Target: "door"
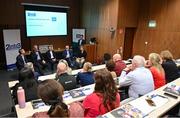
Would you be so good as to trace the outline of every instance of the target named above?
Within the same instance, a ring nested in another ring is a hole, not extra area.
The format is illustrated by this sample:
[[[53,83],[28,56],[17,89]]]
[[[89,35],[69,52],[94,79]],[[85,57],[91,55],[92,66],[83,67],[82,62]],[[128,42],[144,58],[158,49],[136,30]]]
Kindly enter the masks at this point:
[[[123,57],[124,60],[131,58],[132,58],[132,54],[133,44],[134,37],[136,29],[137,28],[132,27],[134,28],[129,27],[131,28],[125,28],[125,35],[124,42]]]

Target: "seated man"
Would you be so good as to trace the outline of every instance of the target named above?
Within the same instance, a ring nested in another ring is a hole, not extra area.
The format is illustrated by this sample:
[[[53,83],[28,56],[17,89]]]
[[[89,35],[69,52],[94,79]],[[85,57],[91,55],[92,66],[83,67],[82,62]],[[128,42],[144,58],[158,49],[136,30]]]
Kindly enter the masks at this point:
[[[55,51],[54,53],[53,46],[48,46],[49,50],[46,52],[47,58],[48,63],[50,64],[50,68],[53,73],[55,66],[55,65],[57,61]]]
[[[83,46],[80,46],[80,49],[76,59],[77,64],[78,68],[82,68],[83,64],[85,61],[87,54],[88,53],[84,50]]]
[[[44,75],[43,70],[44,69],[47,67],[46,63],[44,59],[44,58],[41,53],[38,49],[38,47],[39,46],[35,45],[33,46],[33,50],[30,55],[31,55],[32,63],[33,61],[35,71],[42,75]]]
[[[28,61],[25,55],[25,50],[23,49],[19,49],[19,54],[16,58],[16,65],[18,69],[19,70],[20,70],[25,67],[25,66],[28,62]]]
[[[115,67],[114,71],[115,71],[117,76],[120,76],[121,73],[124,68],[126,68],[126,65],[123,61],[120,54],[114,54],[113,56],[113,60],[115,63]]]
[[[61,62],[59,62],[59,64],[57,66],[57,71],[56,80],[60,82],[58,83],[61,83],[64,88],[65,92],[67,90],[75,89],[76,87],[76,78],[73,76],[68,74],[67,71],[67,65],[65,63]]]
[[[154,84],[153,77],[149,69],[145,68],[145,61],[144,57],[137,55],[136,57],[135,55],[132,61],[132,66],[130,67],[125,68],[122,72],[120,76],[119,78],[118,76],[119,81],[119,85],[122,87],[125,86],[129,86],[129,92],[128,90],[129,97],[137,98],[150,92],[154,90]],[[131,71],[128,73],[127,75],[127,71]]]
[[[69,45],[66,45],[65,48],[65,50],[64,50],[62,55],[65,60],[67,61],[69,66],[72,67],[73,67],[73,59],[72,61],[73,56],[72,52],[69,47]]]

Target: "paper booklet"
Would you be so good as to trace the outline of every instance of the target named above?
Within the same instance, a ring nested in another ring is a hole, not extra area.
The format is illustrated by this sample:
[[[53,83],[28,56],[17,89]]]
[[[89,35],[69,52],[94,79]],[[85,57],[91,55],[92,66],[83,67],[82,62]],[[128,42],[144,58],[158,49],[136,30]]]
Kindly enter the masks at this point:
[[[33,109],[37,109],[41,107],[48,106],[40,99],[36,100],[33,100],[31,101]]]
[[[174,84],[168,84],[166,88],[165,87],[164,91],[167,92],[180,96],[180,86],[178,86]]]

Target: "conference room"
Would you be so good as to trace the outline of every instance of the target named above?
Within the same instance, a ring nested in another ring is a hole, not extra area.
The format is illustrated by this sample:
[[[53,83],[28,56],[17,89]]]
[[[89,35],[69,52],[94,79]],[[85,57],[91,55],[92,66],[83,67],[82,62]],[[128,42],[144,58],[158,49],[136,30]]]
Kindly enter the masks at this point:
[[[22,1],[16,0],[8,0],[0,2],[1,25],[0,26],[1,31],[0,36],[0,57],[0,117],[16,117],[20,118],[35,117],[98,117],[102,118],[131,117],[148,117],[152,118],[157,117],[180,117],[180,52],[179,48],[180,42],[180,25],[179,21],[180,15],[179,9],[180,5],[180,0],[50,0],[36,0],[38,1],[26,0]]]

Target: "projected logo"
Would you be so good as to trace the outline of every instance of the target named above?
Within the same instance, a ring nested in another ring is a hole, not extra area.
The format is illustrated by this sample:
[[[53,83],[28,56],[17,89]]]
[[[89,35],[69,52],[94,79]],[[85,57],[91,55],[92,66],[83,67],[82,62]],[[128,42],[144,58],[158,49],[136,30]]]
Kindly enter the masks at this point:
[[[36,13],[28,12],[28,16],[36,16]]]
[[[20,49],[21,48],[21,44],[19,43],[15,43],[17,44],[6,44],[6,48],[5,46],[6,50],[11,50]]]
[[[56,21],[57,20],[56,17],[52,17],[52,19],[51,17],[52,21]]]

